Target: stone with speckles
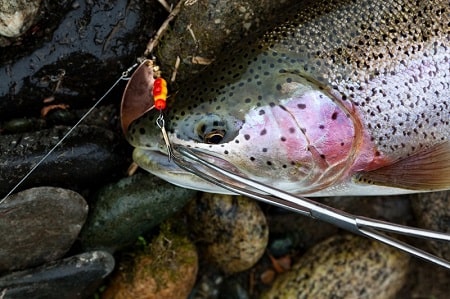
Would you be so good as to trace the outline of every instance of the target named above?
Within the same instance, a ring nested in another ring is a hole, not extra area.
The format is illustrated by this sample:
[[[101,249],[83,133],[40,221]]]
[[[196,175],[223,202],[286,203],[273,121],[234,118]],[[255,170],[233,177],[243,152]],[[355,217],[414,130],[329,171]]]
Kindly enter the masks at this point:
[[[337,235],[318,244],[312,248],[287,272],[278,276],[271,288],[262,298],[266,299],[311,298],[351,298],[384,299],[395,298],[395,294],[402,286],[407,279],[409,255],[375,241],[351,235]]]
[[[260,258],[263,254],[268,242],[268,228],[265,217],[257,203],[251,199],[241,196],[220,195],[214,194],[204,193],[200,199],[191,202],[188,207],[189,227],[194,233],[199,242],[204,245],[199,248],[204,250],[206,258],[221,269],[227,273],[233,273],[243,271],[253,266]]]

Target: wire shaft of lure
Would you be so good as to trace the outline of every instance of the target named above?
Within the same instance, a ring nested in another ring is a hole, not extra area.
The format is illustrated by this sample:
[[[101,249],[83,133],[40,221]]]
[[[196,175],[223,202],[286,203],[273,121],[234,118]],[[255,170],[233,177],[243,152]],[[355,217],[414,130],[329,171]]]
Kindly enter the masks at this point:
[[[124,80],[128,80],[129,73],[139,64],[134,64],[129,68],[125,71],[122,74],[115,82],[94,104],[64,135],[27,173],[6,195],[5,197],[0,200],[0,205],[32,174],[69,136],[76,128],[80,124],[84,121],[87,116],[100,104],[103,100],[114,88],[120,81]]]
[[[168,135],[165,129],[165,123],[162,111],[160,111],[160,114],[156,120],[156,123],[157,125],[161,130],[165,144],[166,144],[168,155],[168,159],[170,162],[173,156],[173,153],[171,144],[169,140]]]

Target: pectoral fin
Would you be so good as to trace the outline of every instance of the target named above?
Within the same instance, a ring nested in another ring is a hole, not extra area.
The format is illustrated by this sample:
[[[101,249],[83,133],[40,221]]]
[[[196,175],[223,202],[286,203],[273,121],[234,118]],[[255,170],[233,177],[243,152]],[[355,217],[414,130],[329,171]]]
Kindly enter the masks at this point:
[[[391,165],[380,168],[373,171],[359,173],[355,178],[356,182],[361,183],[379,185],[413,190],[432,191],[450,189],[450,142],[447,141],[424,150],[401,160]]]

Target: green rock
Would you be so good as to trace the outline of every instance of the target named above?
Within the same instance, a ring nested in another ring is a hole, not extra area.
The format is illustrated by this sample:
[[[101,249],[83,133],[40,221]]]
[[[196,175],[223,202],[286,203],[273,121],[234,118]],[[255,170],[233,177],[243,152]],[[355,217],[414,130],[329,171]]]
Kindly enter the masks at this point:
[[[154,227],[179,210],[191,199],[195,196],[196,191],[186,189],[174,186],[153,176],[145,174],[139,174],[123,179],[116,183],[108,185],[100,190],[97,195],[86,224],[81,233],[81,239],[82,247],[88,250],[100,249],[112,252],[134,242],[138,236]]]

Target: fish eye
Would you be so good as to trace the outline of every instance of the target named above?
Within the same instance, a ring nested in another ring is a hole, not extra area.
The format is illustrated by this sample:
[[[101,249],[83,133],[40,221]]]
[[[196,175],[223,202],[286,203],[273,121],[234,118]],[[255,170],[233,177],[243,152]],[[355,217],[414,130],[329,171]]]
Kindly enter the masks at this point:
[[[226,133],[225,131],[221,130],[214,130],[204,135],[204,142],[208,144],[219,144],[223,139]]]

